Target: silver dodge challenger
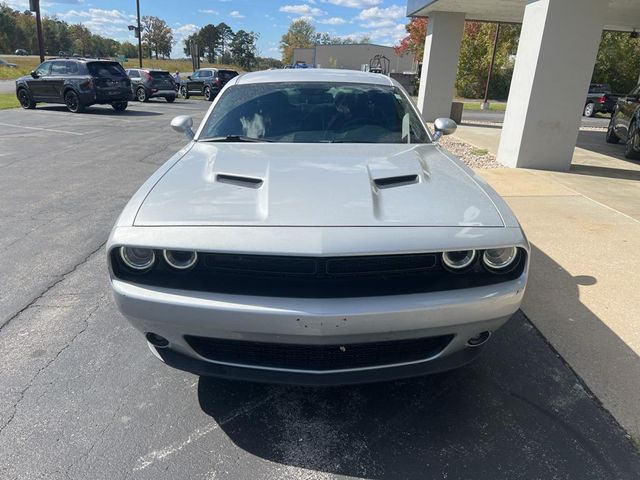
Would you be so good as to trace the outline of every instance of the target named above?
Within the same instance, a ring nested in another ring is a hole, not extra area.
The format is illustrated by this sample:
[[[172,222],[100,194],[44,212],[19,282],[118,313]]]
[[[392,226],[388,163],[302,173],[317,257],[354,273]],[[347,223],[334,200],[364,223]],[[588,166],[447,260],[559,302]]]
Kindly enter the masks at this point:
[[[146,181],[122,212],[108,240],[107,252],[111,283],[119,311],[144,335],[152,352],[169,366],[199,374],[254,381],[326,385],[391,380],[461,367],[476,357],[491,336],[520,306],[528,275],[530,246],[517,220],[502,198],[468,167],[437,144],[437,139],[456,130],[454,121],[438,118],[432,134],[402,87],[384,75],[343,70],[268,70],[236,76],[221,90],[195,134],[190,116],[174,117],[172,127],[188,136],[189,142]]]

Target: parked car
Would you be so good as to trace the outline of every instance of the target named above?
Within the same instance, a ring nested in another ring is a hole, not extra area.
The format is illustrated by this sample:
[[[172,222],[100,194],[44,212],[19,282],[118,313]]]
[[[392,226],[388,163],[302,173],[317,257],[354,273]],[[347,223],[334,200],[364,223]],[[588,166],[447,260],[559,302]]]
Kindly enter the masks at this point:
[[[130,88],[131,83],[120,63],[111,61],[87,59],[66,58],[48,60],[39,65],[30,75],[19,78],[16,82],[16,94],[22,107],[26,109],[33,109],[38,102],[57,103],[64,103],[70,111],[76,113],[84,111],[85,107],[95,104],[109,104],[117,111],[124,111],[127,107],[131,93]]]
[[[24,56],[29,55],[29,52],[25,49],[16,49],[14,53],[15,55]]]
[[[12,68],[16,68],[17,66],[16,64],[7,62],[6,60],[2,59],[0,59],[0,67]]]
[[[615,109],[610,120],[606,135],[606,142],[615,144],[621,141],[625,141],[625,149],[624,154],[626,158],[633,159],[640,159],[640,84],[629,95],[618,97]]]
[[[618,96],[611,93],[611,87],[606,84],[591,83],[589,88],[583,112],[583,115],[587,117],[592,117],[597,113],[613,113]]]
[[[181,94],[184,98],[188,98],[193,95],[200,95],[204,96],[205,100],[212,101],[229,80],[239,75],[238,72],[231,70],[222,70],[214,68],[203,68],[198,70],[191,75],[187,77],[187,80],[182,82],[181,89]]]
[[[126,71],[131,81],[131,88],[134,99],[143,102],[147,102],[150,98],[159,97],[163,97],[167,102],[171,102],[175,101],[176,95],[176,85],[174,79],[168,71],[156,69],[129,69]]]
[[[407,94],[394,79],[354,70],[280,70],[249,73],[229,80],[194,135],[191,116],[174,117],[171,127],[186,134],[190,142],[156,171],[130,200],[111,233],[106,247],[111,283],[118,308],[146,338],[152,351],[168,365],[195,373],[257,381],[314,384],[344,384],[414,376],[458,367],[474,359],[493,333],[519,309],[527,281],[530,247],[519,223],[503,199],[461,161],[438,146],[435,140],[456,130],[453,120],[438,118],[432,135]]]

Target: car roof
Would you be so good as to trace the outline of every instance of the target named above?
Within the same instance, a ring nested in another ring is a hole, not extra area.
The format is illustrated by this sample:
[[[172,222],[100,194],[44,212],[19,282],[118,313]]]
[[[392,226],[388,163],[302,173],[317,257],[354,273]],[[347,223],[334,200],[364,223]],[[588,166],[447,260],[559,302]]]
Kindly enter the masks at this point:
[[[238,77],[236,84],[265,83],[290,82],[324,82],[347,83],[358,83],[390,86],[394,85],[393,81],[387,76],[380,74],[352,70],[338,69],[280,69],[278,70],[266,70],[248,73]]]

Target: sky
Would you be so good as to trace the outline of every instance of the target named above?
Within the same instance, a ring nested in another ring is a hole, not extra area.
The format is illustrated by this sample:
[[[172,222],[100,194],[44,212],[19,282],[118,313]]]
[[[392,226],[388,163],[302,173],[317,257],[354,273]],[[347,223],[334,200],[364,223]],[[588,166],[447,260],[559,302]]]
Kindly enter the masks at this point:
[[[404,26],[407,22],[405,15],[407,1],[393,0],[207,0],[184,0],[164,1],[140,0],[142,16],[148,15],[160,17],[173,29],[175,45],[171,57],[183,57],[182,40],[205,24],[225,22],[235,31],[242,29],[259,33],[258,48],[260,56],[280,58],[279,41],[293,20],[304,18],[312,22],[318,31],[338,36],[357,38],[368,35],[373,43],[385,45],[395,45],[405,34]],[[55,16],[69,23],[82,23],[94,33],[120,40],[136,41],[126,26],[135,23],[135,0],[41,0],[41,8],[43,15]],[[28,0],[1,0],[20,11],[28,8]]]

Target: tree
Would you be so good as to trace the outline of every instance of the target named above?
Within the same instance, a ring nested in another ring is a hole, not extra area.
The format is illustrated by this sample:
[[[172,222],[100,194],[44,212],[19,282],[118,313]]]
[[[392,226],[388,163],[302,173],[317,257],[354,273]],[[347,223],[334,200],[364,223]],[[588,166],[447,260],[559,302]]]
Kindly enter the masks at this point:
[[[247,32],[243,30],[239,30],[234,36],[230,46],[233,61],[245,69],[249,70],[256,64],[256,54],[257,50],[256,46],[256,42],[258,38],[258,34],[251,32]]]
[[[187,57],[191,57],[191,48],[190,46],[194,43],[198,45],[198,49],[201,55],[204,49],[197,31],[184,39],[183,44],[184,42],[183,49],[184,53]]]
[[[231,56],[229,51],[230,45],[234,37],[234,32],[226,23],[222,22],[216,26],[219,35],[220,41],[220,63],[231,63]]]
[[[69,25],[69,35],[71,42],[73,52],[84,56],[90,53],[91,49],[91,37],[92,35],[88,28],[81,24]]]
[[[398,45],[394,47],[395,51],[398,55],[402,55],[408,52],[413,54],[418,61],[422,60],[424,52],[424,47],[426,36],[428,22],[428,18],[413,17],[405,27],[408,35],[402,39]]]
[[[304,19],[298,19],[290,24],[288,31],[281,37],[280,48],[282,51],[282,59],[285,64],[289,64],[292,62],[293,52],[293,48],[310,48],[314,46],[316,32],[314,27],[311,23]]]
[[[120,44],[118,51],[119,54],[129,58],[137,58],[138,54],[137,46],[130,42],[126,41]]]
[[[154,16],[143,16],[141,22],[143,31],[142,36],[142,40],[148,50],[151,58],[151,53],[155,51],[155,58],[158,59],[159,54],[165,56],[169,56],[173,45],[173,33],[171,29],[164,20]]]
[[[206,56],[208,62],[212,64],[215,60],[216,51],[221,40],[220,34],[217,29],[213,24],[206,25],[198,32],[199,44],[202,48],[201,53]]]
[[[265,70],[273,68],[278,69],[283,68],[283,62],[277,59],[268,57],[256,57],[256,64],[255,66],[257,70]]]
[[[622,94],[628,93],[636,86],[640,72],[640,40],[634,39],[626,32],[603,32],[592,78],[592,82],[609,84],[614,92]]]
[[[465,25],[458,64],[458,72],[455,86],[458,95],[469,98],[482,98],[485,90],[497,24],[473,22],[467,22]],[[514,66],[513,57],[516,53],[520,31],[520,26],[503,24],[500,29],[496,57],[489,92],[490,99],[507,99]]]

